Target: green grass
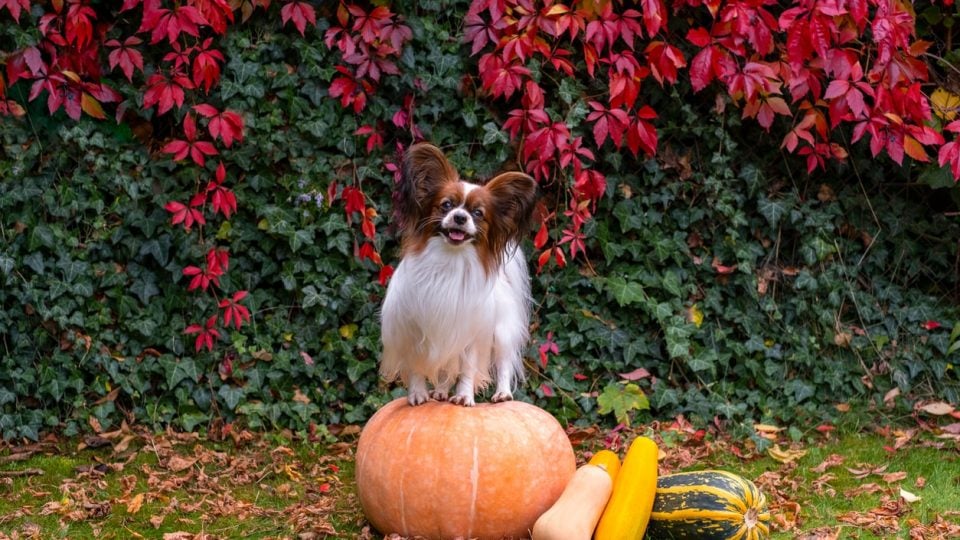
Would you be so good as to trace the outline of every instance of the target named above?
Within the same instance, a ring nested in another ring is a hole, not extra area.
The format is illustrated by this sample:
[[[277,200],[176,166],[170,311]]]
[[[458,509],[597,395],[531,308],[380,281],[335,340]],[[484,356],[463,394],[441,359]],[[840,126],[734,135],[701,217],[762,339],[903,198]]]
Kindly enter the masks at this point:
[[[77,440],[46,447],[25,460],[9,461],[10,450],[0,450],[0,539],[34,534],[39,538],[160,538],[174,532],[206,533],[216,538],[294,538],[328,521],[341,539],[359,537],[365,524],[357,502],[349,442],[332,447],[306,442],[290,443],[278,435],[243,444],[183,441],[143,436],[124,452],[114,453],[109,446],[99,450],[77,450]],[[715,452],[682,469],[721,468],[759,481],[779,519],[795,527],[775,532],[773,539],[786,539],[822,527],[838,527],[837,517],[847,512],[868,512],[878,507],[884,494],[896,499],[901,487],[921,497],[897,518],[901,531],[874,534],[864,528],[844,524],[839,538],[908,538],[911,523],[930,524],[939,516],[960,525],[960,451],[955,441],[941,441],[925,436],[892,453],[882,447],[892,445],[892,438],[874,434],[850,433],[794,448],[808,451],[793,464],[784,464],[766,456],[744,460],[736,457],[725,444],[717,444]],[[878,473],[859,480],[849,469],[872,469],[886,465],[884,474],[905,472],[904,479],[887,483]],[[69,511],[81,508],[83,503],[110,506],[103,516],[71,516]],[[832,454],[843,455],[844,462],[821,473],[811,470]],[[880,485],[882,492],[848,497],[844,493],[871,482]],[[170,470],[170,457],[198,460],[181,471]],[[128,513],[128,504],[137,493],[145,496],[140,510]],[[3,472],[40,469],[40,475],[11,478]],[[296,521],[297,510],[309,506],[311,519]],[[683,445],[664,446],[668,459],[683,450]],[[814,482],[825,473],[835,475],[818,490]],[[57,504],[65,509],[42,516],[43,507]],[[84,471],[98,465],[107,472]],[[156,516],[165,516],[156,526],[150,520]],[[916,485],[920,477],[926,480],[923,488]],[[942,448],[931,447],[940,441]]]
[[[331,464],[342,468],[336,474],[317,465],[326,461],[324,446],[302,443],[282,446],[292,451],[278,454],[268,445],[236,447],[231,443],[202,443],[197,451],[193,445],[174,446],[175,455],[191,458],[197,454],[218,459],[206,462],[202,459],[183,471],[173,472],[163,467],[161,456],[145,445],[126,455],[114,455],[108,450],[70,450],[78,444],[75,440],[22,461],[3,462],[4,452],[0,451],[0,540],[17,533],[28,538],[35,532],[38,538],[101,539],[162,538],[164,534],[176,532],[205,533],[217,538],[295,538],[315,525],[290,521],[297,507],[314,504],[320,509],[329,503],[332,512],[319,514],[349,538],[361,529],[358,524],[362,517],[358,510],[335,507],[339,502],[353,500],[352,463],[345,459],[330,460]],[[84,511],[83,503],[110,504],[107,515],[77,518],[69,514],[71,510]],[[31,469],[41,470],[43,474],[10,478],[2,473]],[[138,494],[144,494],[142,506],[132,514],[127,505]],[[89,467],[103,463],[111,466],[105,473],[85,472]],[[57,503],[64,509],[43,515],[43,507]],[[322,484],[330,484],[329,492],[321,493]],[[165,516],[156,524],[150,522],[157,516]]]

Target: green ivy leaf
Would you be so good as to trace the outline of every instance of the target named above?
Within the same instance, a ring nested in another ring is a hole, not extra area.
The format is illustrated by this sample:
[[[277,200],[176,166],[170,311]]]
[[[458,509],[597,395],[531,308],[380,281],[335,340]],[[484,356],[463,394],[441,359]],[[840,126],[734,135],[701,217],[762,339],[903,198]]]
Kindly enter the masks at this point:
[[[166,373],[167,390],[169,391],[176,387],[181,381],[189,379],[197,383],[200,378],[200,372],[195,362],[191,359],[184,359],[176,360],[165,358],[161,358],[160,363],[163,367]]]
[[[482,140],[484,145],[504,144],[508,143],[507,135],[499,126],[492,122],[488,122],[483,125],[484,134]]]
[[[243,388],[229,385],[224,385],[219,388],[218,394],[230,411],[234,411],[241,400],[243,399],[245,392]]]
[[[41,252],[33,252],[23,258],[23,262],[34,271],[37,275],[43,275],[45,270],[45,265],[44,258]]]
[[[762,216],[766,218],[770,225],[774,227],[778,226],[783,217],[786,213],[787,209],[784,203],[779,201],[775,201],[766,197],[761,197],[758,201],[758,210]]]
[[[607,414],[613,412],[618,422],[629,425],[630,413],[637,410],[649,410],[649,400],[637,384],[631,383],[624,384],[612,383],[607,385],[597,399],[600,414]]]
[[[303,296],[302,307],[306,309],[315,305],[324,305],[326,302],[326,298],[316,290],[315,285],[309,285],[304,287],[302,291]]]
[[[618,276],[605,279],[604,284],[607,290],[612,294],[614,298],[621,307],[632,304],[644,301],[646,297],[643,287],[639,283],[633,282],[628,282],[625,278]]]
[[[9,274],[13,269],[15,265],[15,262],[13,258],[5,255],[0,255],[0,270],[2,270],[5,275],[9,275]]]
[[[300,251],[301,247],[305,245],[309,246],[314,244],[314,232],[312,228],[306,229],[296,229],[290,239],[290,246],[292,251],[296,252]]]

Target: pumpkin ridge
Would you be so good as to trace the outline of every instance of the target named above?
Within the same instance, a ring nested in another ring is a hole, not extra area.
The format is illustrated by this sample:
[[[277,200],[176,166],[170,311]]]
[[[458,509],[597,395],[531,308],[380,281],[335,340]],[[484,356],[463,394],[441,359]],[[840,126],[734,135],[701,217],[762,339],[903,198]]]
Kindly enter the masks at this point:
[[[409,528],[406,520],[405,481],[408,470],[406,468],[402,468],[400,485],[399,488],[399,497],[401,524],[401,527],[405,536],[409,536]],[[402,450],[409,453],[412,440],[419,426],[420,421],[419,419],[413,422],[405,440],[406,447]]]
[[[468,538],[472,536],[475,520],[479,486],[479,462],[478,439],[475,435],[473,441],[472,465],[470,473],[471,487],[470,518],[469,516],[467,536]]]

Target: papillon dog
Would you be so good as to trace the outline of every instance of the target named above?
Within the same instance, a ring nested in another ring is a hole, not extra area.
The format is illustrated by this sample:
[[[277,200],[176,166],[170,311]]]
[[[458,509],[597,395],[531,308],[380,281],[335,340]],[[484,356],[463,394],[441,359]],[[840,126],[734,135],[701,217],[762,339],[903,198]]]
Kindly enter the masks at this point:
[[[529,338],[530,280],[524,255],[518,243],[527,229],[536,200],[537,185],[531,176],[518,172],[504,172],[483,185],[463,181],[440,149],[426,142],[411,146],[405,156],[397,210],[401,240],[401,260],[389,282],[382,310],[382,343],[381,375],[389,381],[399,378],[407,388],[409,405],[419,405],[431,398],[467,406],[475,405],[475,394],[495,378],[494,403],[513,399],[513,387],[523,377],[522,352]]]

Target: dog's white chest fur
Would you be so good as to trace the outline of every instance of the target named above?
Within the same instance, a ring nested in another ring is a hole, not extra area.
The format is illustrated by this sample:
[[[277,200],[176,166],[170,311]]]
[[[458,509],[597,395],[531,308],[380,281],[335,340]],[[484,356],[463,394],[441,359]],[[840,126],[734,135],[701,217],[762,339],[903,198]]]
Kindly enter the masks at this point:
[[[468,387],[470,392],[488,385],[493,371],[497,373],[497,396],[508,400],[511,387],[522,374],[522,347],[528,338],[529,300],[529,279],[522,253],[517,246],[511,246],[500,268],[491,275],[485,272],[473,246],[451,247],[440,237],[430,239],[422,252],[409,255],[402,260],[391,280],[383,306],[382,319],[383,356],[381,360],[381,372],[389,381],[399,377],[407,386],[420,387],[426,382],[432,383],[443,397],[454,382]]]
[[[383,308],[384,334],[401,333],[400,341],[408,342],[412,347],[405,350],[420,355],[419,359],[409,358],[404,361],[423,364],[428,379],[435,380],[438,375],[430,372],[448,367],[446,363],[457,361],[461,353],[478,338],[477,334],[483,332],[492,333],[495,314],[494,292],[495,276],[488,276],[480,263],[475,249],[471,246],[453,248],[437,237],[429,240],[427,247],[420,253],[414,254],[403,259],[392,277]],[[448,369],[455,376],[457,369]]]

